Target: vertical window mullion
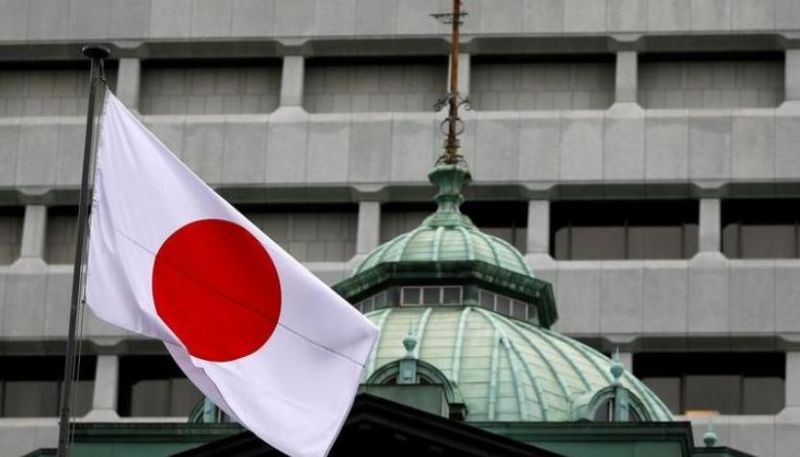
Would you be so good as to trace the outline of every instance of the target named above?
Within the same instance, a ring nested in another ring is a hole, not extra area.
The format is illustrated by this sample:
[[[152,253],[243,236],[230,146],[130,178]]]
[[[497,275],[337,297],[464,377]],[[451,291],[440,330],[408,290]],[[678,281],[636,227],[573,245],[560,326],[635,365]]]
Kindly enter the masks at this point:
[[[627,217],[624,222],[623,229],[623,259],[630,259],[630,249],[629,242],[630,244],[629,227],[629,222]]]

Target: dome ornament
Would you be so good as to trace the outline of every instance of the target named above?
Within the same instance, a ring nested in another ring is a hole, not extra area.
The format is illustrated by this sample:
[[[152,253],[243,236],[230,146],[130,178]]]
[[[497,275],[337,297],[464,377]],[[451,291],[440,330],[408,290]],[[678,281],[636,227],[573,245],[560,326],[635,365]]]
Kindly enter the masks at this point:
[[[716,446],[718,442],[718,437],[714,430],[713,422],[709,421],[707,432],[703,435],[703,442],[707,448],[712,448]]]
[[[402,341],[402,343],[406,351],[405,356],[399,360],[398,375],[397,373],[396,384],[418,384],[418,361],[414,351],[418,342],[416,337],[413,332],[413,328],[409,322],[409,328],[408,332]]]
[[[609,370],[614,379],[613,384],[618,385],[620,384],[620,379],[625,371],[624,365],[621,363],[620,358],[619,350],[617,347],[612,357],[612,363],[609,368]]]
[[[417,345],[417,340],[414,334],[411,326],[409,326],[409,330],[406,336],[403,338],[402,343],[406,350],[405,359],[412,359],[416,358],[414,352]]]

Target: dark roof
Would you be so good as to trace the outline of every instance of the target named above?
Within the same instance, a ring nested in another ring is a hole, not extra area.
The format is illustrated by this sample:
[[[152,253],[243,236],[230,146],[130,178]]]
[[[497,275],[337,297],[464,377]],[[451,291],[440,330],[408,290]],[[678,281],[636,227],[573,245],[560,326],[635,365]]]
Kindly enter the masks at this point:
[[[433,455],[438,457],[457,456],[559,457],[559,455],[527,444],[479,429],[461,422],[451,420],[367,394],[361,394],[356,397],[354,405],[346,422],[329,455],[333,457],[342,456],[381,456],[408,455],[420,456]],[[284,456],[248,431],[212,442],[196,448],[176,454],[172,457],[208,457],[224,455],[229,457]]]

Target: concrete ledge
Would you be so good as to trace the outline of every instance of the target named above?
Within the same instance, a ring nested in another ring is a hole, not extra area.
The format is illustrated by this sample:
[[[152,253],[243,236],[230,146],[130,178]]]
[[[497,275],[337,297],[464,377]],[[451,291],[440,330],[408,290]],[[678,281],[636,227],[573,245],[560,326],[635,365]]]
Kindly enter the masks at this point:
[[[46,265],[39,259],[25,259],[31,262],[36,261],[36,268],[21,269],[16,265],[0,267],[0,340],[27,341],[47,339],[65,339],[67,334],[72,268],[67,265]],[[113,345],[132,335],[130,333],[97,319],[89,309],[86,309],[84,328],[84,338],[94,340],[99,344]],[[352,270],[348,263],[312,263],[306,265],[313,273],[330,285],[345,278]]]
[[[427,16],[432,13],[448,12],[449,4],[432,2],[421,9],[416,1],[339,2],[335,7],[322,0],[295,2],[202,2],[159,0],[144,2],[124,2],[122,9],[117,2],[86,0],[71,0],[62,2],[0,2],[0,42],[20,42],[110,40],[206,40],[232,38],[274,38],[290,42],[311,37],[411,37],[446,34],[447,27]],[[743,1],[706,1],[664,0],[627,1],[623,0],[562,0],[526,2],[521,0],[484,0],[480,2],[467,2],[464,9],[470,14],[463,30],[467,36],[481,35],[492,36],[507,34],[575,34],[710,33],[795,31],[800,23],[800,4],[783,0]]]
[[[775,109],[699,110],[628,110],[623,115],[616,109],[605,111],[543,111],[475,112],[464,115],[466,128],[461,139],[462,151],[470,165],[476,185],[509,185],[540,189],[560,185],[645,185],[689,183],[706,188],[734,184],[797,182],[800,177],[800,159],[796,153],[800,140],[800,112],[783,107]],[[269,115],[145,116],[143,121],[202,178],[215,187],[263,189],[328,187],[393,186],[427,186],[426,173],[441,151],[440,117],[433,113],[373,113],[305,114],[299,107]],[[0,138],[17,138],[3,145],[2,152],[13,159],[14,169],[0,175],[0,188],[38,196],[54,191],[74,191],[79,184],[82,118],[0,118]]]
[[[800,342],[800,309],[795,302],[800,292],[800,260],[729,260],[719,255],[709,258],[705,253],[690,260],[606,261],[555,261],[540,255],[528,256],[536,276],[553,284],[560,317],[554,328],[564,333],[587,337],[607,337],[619,342],[629,342],[639,338],[664,337],[706,337],[779,338],[790,344]],[[0,338],[9,341],[65,338],[71,275],[69,266],[49,265],[40,270],[22,271],[7,267],[0,268]],[[124,340],[130,334],[96,319],[88,311],[84,328],[86,337],[100,342]],[[353,262],[340,263],[311,263],[306,266],[329,285],[341,281],[352,271]]]

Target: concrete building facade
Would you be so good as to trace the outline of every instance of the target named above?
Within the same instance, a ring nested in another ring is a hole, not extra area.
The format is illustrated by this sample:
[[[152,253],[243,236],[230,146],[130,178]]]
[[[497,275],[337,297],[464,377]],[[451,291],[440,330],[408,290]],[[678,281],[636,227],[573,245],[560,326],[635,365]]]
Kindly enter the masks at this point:
[[[465,210],[480,227],[520,247],[536,275],[554,284],[560,316],[556,329],[609,353],[618,347],[629,369],[655,389],[678,414],[688,413],[700,438],[711,419],[723,444],[761,456],[793,456],[800,438],[800,2],[783,0],[467,0],[459,91],[471,100],[460,145],[474,177]],[[87,67],[78,50],[86,42],[108,43],[113,51],[106,69],[110,86],[179,157],[326,282],[340,282],[377,244],[416,225],[428,209],[431,191],[425,175],[442,149],[441,115],[431,107],[446,92],[448,31],[428,14],[449,11],[449,1],[198,0],[0,0],[0,393],[0,457],[14,457],[55,443],[57,419],[45,403],[57,389],[59,361],[66,333],[75,217],[83,137]],[[105,324],[87,314],[82,328],[85,377],[82,413],[88,421],[186,420],[182,407],[195,399],[169,370],[137,377],[161,348]],[[150,408],[136,398],[157,391],[172,407]]]

